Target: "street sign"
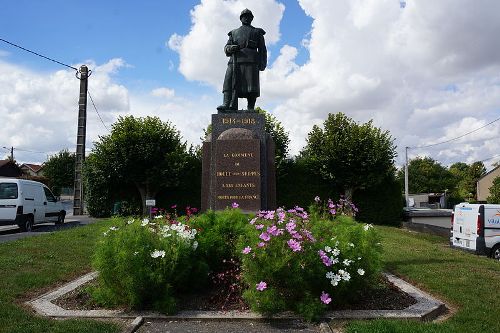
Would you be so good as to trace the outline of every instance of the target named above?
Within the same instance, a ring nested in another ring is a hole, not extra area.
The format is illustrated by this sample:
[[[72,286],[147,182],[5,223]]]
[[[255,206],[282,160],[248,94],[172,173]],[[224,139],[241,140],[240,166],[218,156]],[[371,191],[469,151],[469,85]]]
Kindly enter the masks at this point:
[[[146,201],[146,206],[151,206],[151,207],[156,205],[155,199],[149,199],[147,200]]]

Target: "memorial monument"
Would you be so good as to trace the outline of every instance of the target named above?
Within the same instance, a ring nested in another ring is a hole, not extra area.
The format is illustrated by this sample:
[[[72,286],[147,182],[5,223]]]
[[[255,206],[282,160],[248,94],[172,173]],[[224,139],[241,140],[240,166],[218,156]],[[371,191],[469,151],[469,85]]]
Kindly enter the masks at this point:
[[[253,15],[250,10],[246,9],[241,12],[240,19],[242,25],[228,33],[229,38],[224,48],[224,53],[229,59],[223,86],[223,104],[217,107],[218,113],[212,115],[212,130],[203,144],[202,181],[202,210],[221,210],[232,206],[235,202],[243,211],[250,212],[261,210],[275,209],[276,203],[275,160],[275,147],[271,136],[265,132],[265,116],[254,111],[256,100],[260,95],[259,71],[265,70],[267,63],[267,52],[264,38],[265,30],[251,26]],[[248,103],[245,110],[238,110],[238,98],[246,98]]]

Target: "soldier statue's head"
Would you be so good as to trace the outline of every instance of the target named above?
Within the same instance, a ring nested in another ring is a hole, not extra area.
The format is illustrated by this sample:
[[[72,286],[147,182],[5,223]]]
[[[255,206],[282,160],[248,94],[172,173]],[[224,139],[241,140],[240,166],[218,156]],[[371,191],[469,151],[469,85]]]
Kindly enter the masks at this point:
[[[241,20],[242,24],[247,25],[251,24],[252,21],[254,17],[252,12],[248,9],[245,9],[241,12],[240,17],[240,22]]]

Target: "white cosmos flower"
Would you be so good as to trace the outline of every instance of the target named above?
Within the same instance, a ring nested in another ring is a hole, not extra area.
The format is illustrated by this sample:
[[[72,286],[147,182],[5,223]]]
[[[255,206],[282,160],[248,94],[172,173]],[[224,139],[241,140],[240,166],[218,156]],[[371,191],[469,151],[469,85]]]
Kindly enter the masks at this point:
[[[342,276],[342,280],[347,281],[349,281],[351,277],[349,273],[347,272],[343,272]]]
[[[332,264],[333,265],[337,264],[339,261],[339,259],[335,257],[331,256],[333,257],[330,257],[330,260]]]
[[[338,281],[333,279],[331,281],[332,286],[337,286],[338,285]]]
[[[337,256],[340,255],[340,250],[338,248],[334,248],[331,253],[332,253],[333,256]]]
[[[136,251],[134,252],[134,256],[138,255],[139,253],[140,252]]]
[[[332,250],[330,246],[325,246],[325,252],[330,253]]]
[[[150,219],[146,218],[142,220],[141,225],[142,227],[143,225],[143,227],[148,225],[149,224],[149,220]]]
[[[326,278],[329,279],[333,279],[335,275],[334,273],[330,271],[331,272],[327,272],[326,274]]]
[[[161,250],[156,250],[152,252],[151,255],[152,258],[156,258],[161,257],[162,259],[165,255],[166,254],[165,251]]]
[[[116,231],[120,229],[114,226],[113,226],[108,229],[111,231]]]
[[[357,273],[362,276],[366,273],[365,272],[364,270],[360,268],[360,269],[357,270]]]
[[[104,232],[103,234],[105,237],[108,236],[108,232]]]
[[[367,231],[372,228],[373,228],[373,225],[371,224],[367,224],[363,227],[365,231]]]
[[[153,218],[155,219],[160,219],[164,217],[162,215],[158,215]]]
[[[355,246],[353,243],[349,243],[348,246],[352,247],[356,247]]]
[[[343,261],[343,265],[345,266],[349,266],[352,261],[348,259],[346,259]]]
[[[131,220],[127,221],[128,226],[129,225],[135,222],[134,221],[133,219],[129,219]]]

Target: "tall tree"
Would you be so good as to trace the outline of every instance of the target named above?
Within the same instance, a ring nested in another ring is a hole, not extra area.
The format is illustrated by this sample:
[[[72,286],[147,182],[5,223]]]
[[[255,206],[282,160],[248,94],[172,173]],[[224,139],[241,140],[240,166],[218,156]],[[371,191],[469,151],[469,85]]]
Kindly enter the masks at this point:
[[[409,161],[408,166],[409,190],[412,193],[426,193],[443,192],[447,189],[450,190],[455,187],[455,181],[452,173],[445,167],[440,164],[440,163],[429,157],[417,157]],[[401,169],[398,173],[398,179],[404,179],[404,171]]]
[[[347,198],[351,198],[353,193],[356,189],[365,188],[379,184],[384,179],[395,172],[394,161],[396,154],[394,140],[388,132],[373,126],[372,120],[363,124],[359,124],[341,112],[336,114],[329,114],[323,125],[323,129],[316,125],[308,135],[307,144],[302,154],[306,158],[313,169],[317,171],[322,178],[332,186],[343,190]]]
[[[71,153],[67,150],[63,150],[58,153],[49,157],[49,159],[44,164],[43,168],[43,172],[44,176],[48,179],[50,187],[51,187],[55,195],[60,195],[63,187],[68,187],[72,188],[74,183],[75,161],[75,154]]]
[[[119,118],[113,126],[110,134],[102,137],[95,144],[92,155],[93,166],[106,165],[108,172],[117,182],[125,184],[130,183],[134,184],[141,196],[144,214],[146,211],[145,200],[156,196],[157,192],[163,187],[173,187],[179,184],[182,172],[188,162],[189,156],[186,143],[182,142],[180,134],[170,122],[163,122],[157,117],[136,118],[132,116]]]

